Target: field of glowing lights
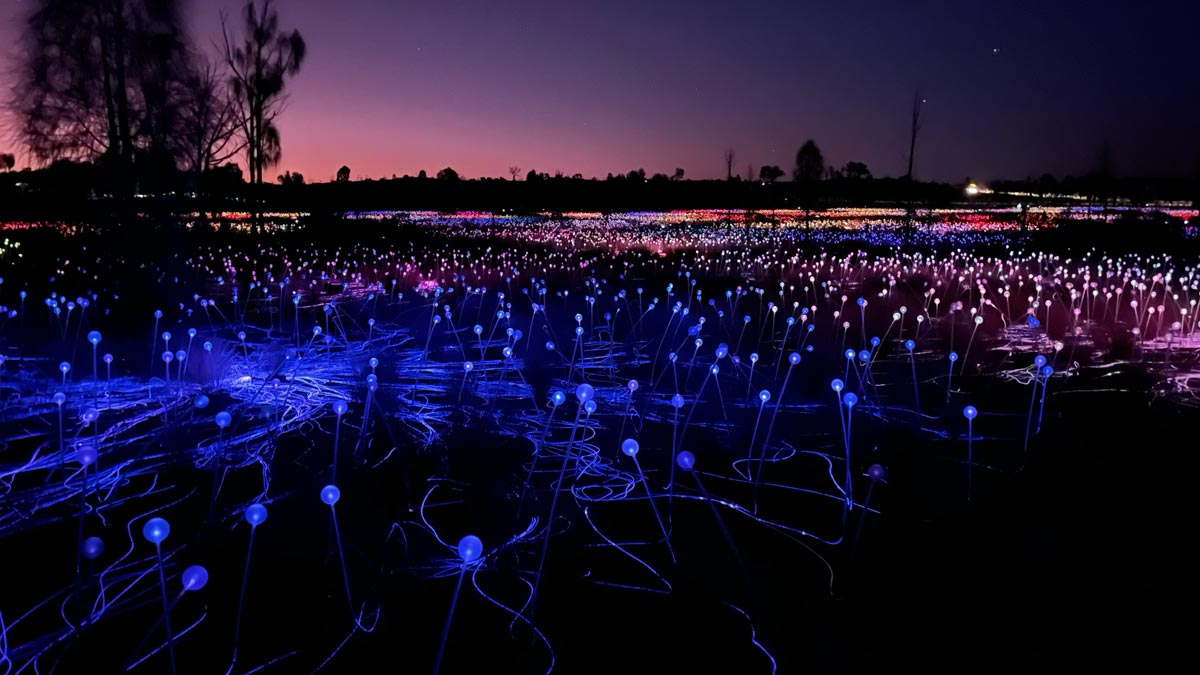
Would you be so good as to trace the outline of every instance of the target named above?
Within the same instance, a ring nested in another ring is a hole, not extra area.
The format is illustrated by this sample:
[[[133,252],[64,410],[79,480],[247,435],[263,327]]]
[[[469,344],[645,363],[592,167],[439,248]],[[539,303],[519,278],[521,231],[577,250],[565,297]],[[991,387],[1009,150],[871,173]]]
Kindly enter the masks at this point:
[[[484,214],[356,213],[323,233],[291,226],[299,214],[283,214],[270,233],[216,232],[200,224],[139,237],[66,225],[5,224],[0,257],[0,675],[60,672],[231,673],[394,672],[774,672],[936,669],[1039,669],[1168,664],[1195,635],[1182,616],[1199,598],[1188,544],[1193,447],[1200,422],[1200,251],[1153,250],[1153,241],[1116,251],[1050,237],[1060,219],[1090,219],[1091,213],[1016,212],[941,211],[910,232],[900,210],[817,213],[572,214],[555,219]]]

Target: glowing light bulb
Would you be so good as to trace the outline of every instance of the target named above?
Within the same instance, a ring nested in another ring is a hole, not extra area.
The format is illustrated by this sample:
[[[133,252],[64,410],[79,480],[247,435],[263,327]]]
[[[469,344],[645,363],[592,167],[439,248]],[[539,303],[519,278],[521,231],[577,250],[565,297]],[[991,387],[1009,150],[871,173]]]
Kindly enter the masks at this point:
[[[695,458],[692,452],[684,450],[680,452],[677,457],[676,462],[679,467],[685,470],[692,470],[695,464]]]
[[[193,592],[201,590],[206,586],[209,578],[209,574],[206,568],[200,565],[193,565],[184,570],[181,576],[184,592]]]
[[[157,545],[167,538],[170,532],[170,527],[168,522],[164,518],[156,517],[150,519],[144,524],[142,532],[144,538],[149,542]]]
[[[253,504],[246,509],[244,513],[244,518],[252,527],[256,527],[266,520],[268,515],[267,508],[261,504]]]
[[[340,489],[333,485],[327,485],[320,490],[320,500],[327,505],[332,506],[336,504],[340,499]]]
[[[476,561],[481,556],[483,549],[482,541],[477,537],[473,535],[467,535],[460,540],[457,546],[457,552],[461,560],[465,563],[470,563]]]
[[[88,560],[94,560],[102,555],[105,548],[103,540],[96,536],[92,536],[85,539],[81,545],[81,555]]]

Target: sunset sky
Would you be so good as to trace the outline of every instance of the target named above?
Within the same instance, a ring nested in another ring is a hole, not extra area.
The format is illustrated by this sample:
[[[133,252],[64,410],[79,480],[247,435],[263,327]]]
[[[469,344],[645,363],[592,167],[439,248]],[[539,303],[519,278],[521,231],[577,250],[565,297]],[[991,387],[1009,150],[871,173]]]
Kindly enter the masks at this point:
[[[282,27],[299,29],[309,45],[308,60],[290,87],[290,104],[281,121],[284,160],[271,174],[300,170],[308,180],[329,180],[343,163],[359,178],[411,174],[452,166],[466,177],[507,176],[507,166],[598,176],[643,167],[650,173],[685,169],[689,177],[724,177],[723,150],[734,147],[737,172],[775,163],[790,171],[796,150],[806,138],[815,138],[831,165],[864,160],[878,176],[904,173],[909,107],[918,87],[927,100],[916,171],[919,178],[951,180],[1085,172],[1094,167],[1102,144],[1107,141],[1117,173],[1147,175],[1194,175],[1200,167],[1200,85],[1196,2],[968,2],[861,0],[853,2],[608,0],[601,2],[486,0],[277,0]],[[0,84],[8,91],[19,52],[20,23],[32,0],[0,0]],[[190,1],[187,12],[193,42],[215,53],[221,7],[236,18],[241,1]],[[11,137],[2,138],[0,149],[14,149],[23,167],[28,159]]]

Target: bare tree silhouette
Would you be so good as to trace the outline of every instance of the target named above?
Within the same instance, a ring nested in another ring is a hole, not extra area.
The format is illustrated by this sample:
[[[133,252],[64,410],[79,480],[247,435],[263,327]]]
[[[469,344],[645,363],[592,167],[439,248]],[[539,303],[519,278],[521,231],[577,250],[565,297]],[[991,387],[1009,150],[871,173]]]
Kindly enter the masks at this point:
[[[913,186],[911,185],[914,173],[915,149],[918,135],[921,128],[921,108],[924,101],[919,89],[914,92],[912,108],[910,130],[910,143],[908,157],[907,171],[904,178],[908,183],[908,202],[906,208],[905,224],[904,231],[905,243],[907,243],[915,226],[916,211],[913,203],[912,194]]]
[[[521,167],[514,165],[508,167],[508,171],[512,177],[512,181],[516,182],[521,171]]]
[[[735,153],[732,147],[725,150],[725,151],[723,156],[727,171],[727,181],[732,181],[733,177],[732,168],[735,157]]]
[[[907,173],[906,171],[905,178],[911,181],[913,176],[915,153],[915,148],[919,131],[921,127],[921,108],[924,101],[919,90],[914,93],[911,118],[910,135],[910,144],[908,156]]]
[[[188,72],[188,54],[184,44],[179,0],[125,0],[119,1],[37,0],[25,23],[23,51],[9,106],[16,121],[16,133],[37,161],[50,162],[59,159],[92,160],[104,157],[124,173],[134,162],[135,154],[169,155],[174,150],[172,142],[177,133],[179,92]]]
[[[230,160],[244,149],[244,140],[237,136],[241,126],[240,109],[231,95],[226,73],[220,65],[204,60],[197,59],[180,102],[180,132],[177,139],[180,147],[181,169],[195,173],[198,179],[206,172]]]
[[[271,0],[264,0],[260,8],[253,0],[243,8],[243,37],[238,45],[230,35],[225,15],[221,16],[225,60],[231,71],[230,83],[241,108],[242,129],[251,184],[258,185],[263,183],[263,169],[278,163],[282,156],[280,134],[274,122],[286,104],[285,89],[286,80],[298,72],[304,60],[307,49],[304,39],[296,29],[288,33],[280,32],[278,14],[272,6]]]

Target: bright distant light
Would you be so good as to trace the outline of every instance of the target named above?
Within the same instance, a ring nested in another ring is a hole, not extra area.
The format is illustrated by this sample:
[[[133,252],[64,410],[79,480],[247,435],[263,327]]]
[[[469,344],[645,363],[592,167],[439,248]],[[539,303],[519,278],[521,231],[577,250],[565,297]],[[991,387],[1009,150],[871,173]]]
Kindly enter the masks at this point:
[[[965,191],[966,196],[976,196],[979,192],[979,188],[975,183],[971,183],[966,186]]]

